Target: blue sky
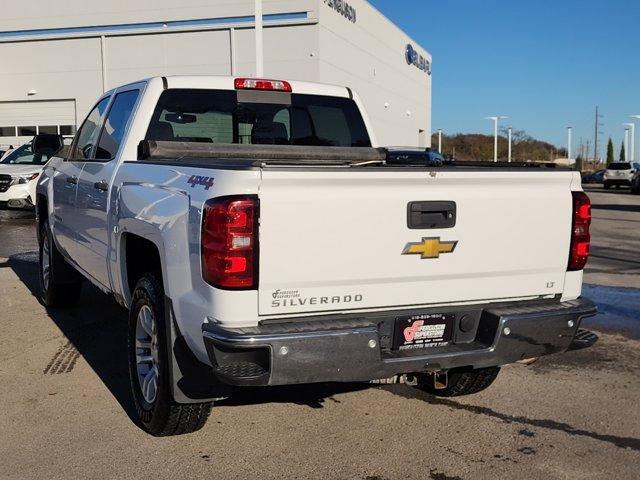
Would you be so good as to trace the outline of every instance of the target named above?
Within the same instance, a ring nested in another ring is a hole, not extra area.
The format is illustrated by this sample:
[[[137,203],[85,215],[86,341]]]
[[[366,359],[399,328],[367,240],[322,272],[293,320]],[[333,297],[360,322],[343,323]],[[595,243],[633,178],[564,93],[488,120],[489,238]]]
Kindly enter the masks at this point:
[[[606,141],[611,135],[618,151],[624,134],[622,123],[630,121],[628,114],[640,114],[640,59],[637,54],[640,43],[640,0],[440,0],[369,0],[372,4],[404,30],[433,55],[433,129],[442,128],[446,133],[463,132],[492,133],[492,126],[484,117],[491,115],[509,115],[512,128],[525,130],[531,135],[563,147],[566,143],[566,125],[574,126],[574,152],[582,138],[585,143],[589,138],[593,149],[595,106],[599,105],[603,116],[601,130]],[[640,124],[636,135],[640,140]]]

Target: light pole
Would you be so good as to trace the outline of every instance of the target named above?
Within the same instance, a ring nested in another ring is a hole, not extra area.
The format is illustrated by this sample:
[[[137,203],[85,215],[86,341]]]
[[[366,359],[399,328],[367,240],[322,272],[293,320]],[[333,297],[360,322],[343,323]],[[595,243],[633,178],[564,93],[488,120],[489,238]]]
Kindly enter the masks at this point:
[[[490,120],[494,122],[494,162],[498,162],[498,126],[499,120],[510,118],[507,116],[492,116],[490,117],[485,117],[485,119]]]
[[[635,136],[635,123],[626,123],[622,125],[627,127],[630,132],[630,140],[627,144],[625,148],[625,153],[628,160],[626,161],[634,162]]]
[[[512,160],[512,127],[509,127],[508,130],[508,162],[510,163]]]
[[[632,145],[632,153],[631,158],[632,162],[635,162],[636,158],[635,134],[635,120],[640,119],[640,115],[631,115],[630,118],[634,119],[633,123],[632,136],[631,147]]]
[[[625,155],[625,160],[624,158],[625,162],[629,156],[629,133],[630,131],[629,124],[623,124],[624,127],[625,125],[624,147]],[[622,161],[622,159],[619,160]]]
[[[568,164],[571,165],[572,151],[572,127],[568,125],[567,130],[567,150]]]
[[[441,155],[442,153],[442,130],[440,129],[438,129],[438,151]]]
[[[256,77],[260,78],[264,76],[264,62],[263,39],[263,11],[262,0],[255,0],[255,37],[256,59]]]

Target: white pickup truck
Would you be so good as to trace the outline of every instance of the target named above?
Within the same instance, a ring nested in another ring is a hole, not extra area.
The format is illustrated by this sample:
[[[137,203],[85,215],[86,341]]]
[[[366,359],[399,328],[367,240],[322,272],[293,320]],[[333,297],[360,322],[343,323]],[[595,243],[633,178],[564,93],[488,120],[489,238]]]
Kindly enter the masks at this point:
[[[229,396],[233,388],[321,382],[367,381],[395,377],[433,394],[449,396],[476,393],[493,382],[501,366],[591,344],[597,338],[578,328],[582,319],[596,313],[593,303],[581,297],[582,272],[589,253],[590,202],[582,191],[579,172],[509,164],[450,166],[430,162],[424,151],[379,148],[357,95],[348,88],[300,82],[219,77],[162,77],[123,86],[104,94],[81,126],[71,146],[63,148],[46,165],[37,188],[42,301],[48,308],[70,306],[78,299],[84,278],[112,296],[130,311],[128,346],[131,386],[142,425],[155,436],[194,432],[205,423],[214,400]]]

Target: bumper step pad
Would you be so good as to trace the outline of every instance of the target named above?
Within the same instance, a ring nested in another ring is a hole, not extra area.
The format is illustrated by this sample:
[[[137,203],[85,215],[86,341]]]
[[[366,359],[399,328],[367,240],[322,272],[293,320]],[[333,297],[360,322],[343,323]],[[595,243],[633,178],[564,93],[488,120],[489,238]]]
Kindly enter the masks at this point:
[[[269,372],[259,364],[248,361],[241,361],[239,362],[229,363],[215,367],[214,372],[219,379],[224,380],[234,385],[249,385],[259,383],[260,380],[269,376]]]
[[[579,350],[590,347],[596,343],[599,339],[598,335],[592,332],[585,329],[579,329],[571,343],[567,351],[572,351]]]

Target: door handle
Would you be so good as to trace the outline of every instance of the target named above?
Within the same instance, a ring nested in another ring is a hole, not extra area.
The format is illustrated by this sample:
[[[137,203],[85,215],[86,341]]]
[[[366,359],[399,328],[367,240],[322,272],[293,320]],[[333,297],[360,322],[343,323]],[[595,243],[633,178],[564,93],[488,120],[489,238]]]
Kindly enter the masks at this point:
[[[105,192],[107,191],[109,187],[107,182],[103,180],[102,181],[94,183],[94,188],[95,188],[100,191]]]
[[[74,175],[73,176],[69,176],[66,178],[66,182],[73,185],[77,185],[78,183],[78,177]]]
[[[407,209],[407,226],[411,229],[428,229],[451,228],[456,225],[457,208],[455,202],[447,201],[425,201],[423,202],[409,202]]]

